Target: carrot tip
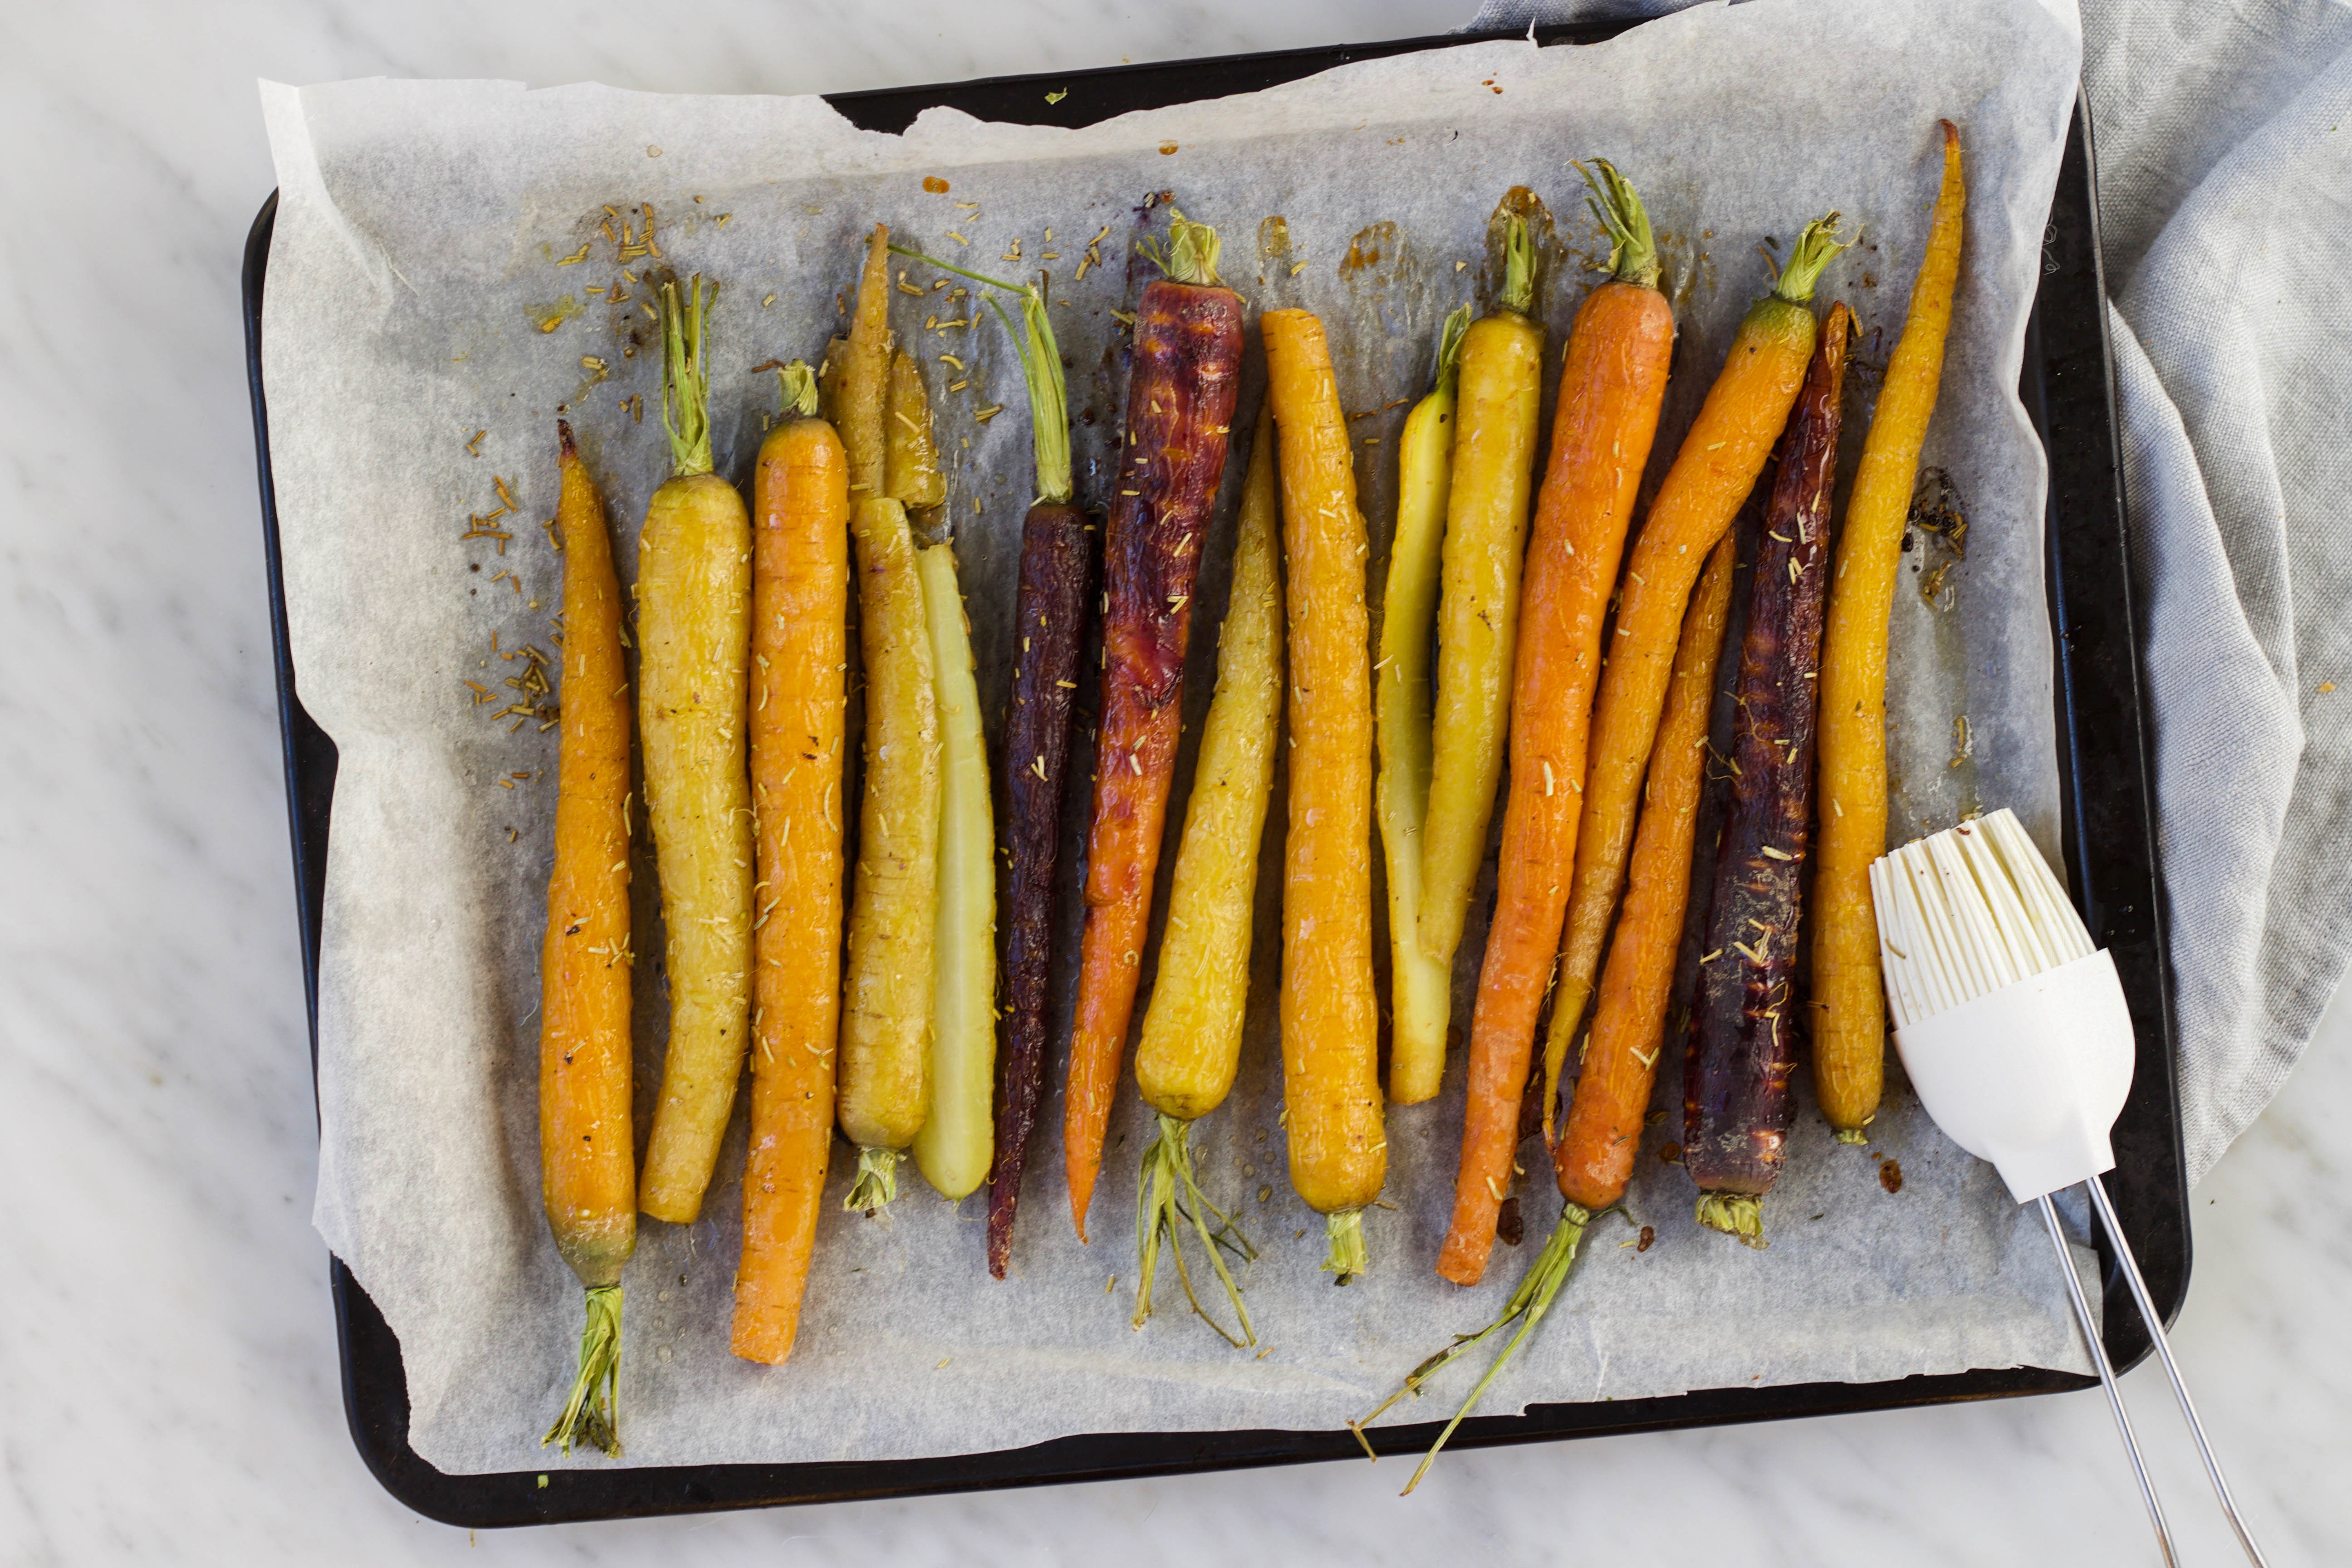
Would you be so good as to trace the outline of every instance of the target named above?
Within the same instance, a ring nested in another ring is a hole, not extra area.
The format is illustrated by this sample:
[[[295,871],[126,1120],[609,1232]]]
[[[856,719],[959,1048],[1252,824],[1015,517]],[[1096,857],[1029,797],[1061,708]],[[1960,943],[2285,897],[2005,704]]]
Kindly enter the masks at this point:
[[[902,1156],[902,1151],[887,1148],[867,1147],[860,1149],[857,1173],[844,1205],[848,1211],[862,1211],[870,1215],[894,1200],[896,1195],[896,1168]]]
[[[1868,1141],[1864,1131],[1858,1128],[1840,1128],[1834,1133],[1835,1141],[1844,1144],[1860,1145],[1865,1144]]]
[[[542,1447],[558,1443],[567,1458],[574,1443],[592,1444],[615,1458],[621,1455],[614,1399],[620,1351],[623,1291],[619,1286],[590,1288],[585,1292],[586,1317],[581,1342],[579,1369],[563,1412],[542,1437]]]
[[[1769,1245],[1763,1235],[1760,1220],[1761,1197],[1754,1194],[1714,1193],[1702,1193],[1696,1202],[1696,1217],[1700,1226],[1730,1235],[1748,1247],[1761,1250]]]
[[[1344,1286],[1369,1271],[1369,1258],[1362,1232],[1362,1212],[1361,1208],[1327,1215],[1327,1238],[1329,1246],[1321,1270],[1335,1274],[1334,1285]]]

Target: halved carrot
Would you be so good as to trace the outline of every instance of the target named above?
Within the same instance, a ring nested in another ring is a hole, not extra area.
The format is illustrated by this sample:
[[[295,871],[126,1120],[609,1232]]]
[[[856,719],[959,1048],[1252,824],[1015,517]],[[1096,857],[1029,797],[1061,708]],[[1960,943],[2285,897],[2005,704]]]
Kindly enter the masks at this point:
[[[1216,281],[1216,233],[1171,209],[1171,244],[1160,278],[1145,286],[1139,297],[1122,453],[1105,533],[1103,674],[1076,1010],[1066,1099],[1066,1174],[1074,1223],[1082,1240],[1132,1011],[1181,726],[1182,676],[1200,542],[1222,479],[1238,384],[1244,310],[1240,297]]]
[[[1750,492],[1789,417],[1812,354],[1819,325],[1808,302],[1822,269],[1841,251],[1834,212],[1803,228],[1772,291],[1746,312],[1727,358],[1650,509],[1626,568],[1606,665],[1593,712],[1591,753],[1580,802],[1582,817],[1545,1064],[1544,1106],[1548,1142],[1559,1074],[1590,999],[1634,830],[1636,798],[1654,741],[1678,628],[1703,562]]]
[[[1540,1006],[1553,969],[1575,859],[1589,720],[1601,658],[1602,629],[1638,486],[1653,444],[1668,376],[1675,330],[1648,220],[1634,188],[1604,161],[1595,161],[1593,209],[1614,237],[1612,279],[1593,289],[1579,310],[1566,347],[1550,452],[1526,563],[1521,631],[1516,647],[1510,769],[1496,900],[1469,1040],[1469,1088],[1452,1221],[1436,1268],[1444,1279],[1468,1286],[1482,1279],[1513,1173],[1520,1111]]]
[[[786,1360],[794,1342],[832,1143],[844,915],[842,843],[847,604],[850,591],[846,454],[833,426],[816,416],[815,380],[799,361],[781,372],[785,417],[761,442],[753,484],[752,640],[750,764],[757,826],[750,1145],[744,1181],[744,1230],[730,1345],[739,1357],[772,1364]]]
[[[1962,244],[1966,195],[1957,129],[1944,121],[1942,185],[1925,258],[1911,297],[1908,316],[1888,366],[1847,508],[1831,593],[1821,674],[1820,795],[1821,840],[1813,889],[1811,1046],[1816,1092],[1824,1115],[1843,1142],[1859,1142],[1880,1101],[1884,1072],[1885,1019],[1869,866],[1886,850],[1887,788],[1884,714],[1889,616],[1917,461],[1936,402]]]
[[[671,438],[674,473],[651,497],[641,537],[637,584],[640,717],[647,820],[655,839],[665,925],[670,1034],[640,1182],[639,1206],[656,1218],[685,1224],[697,1218],[732,1107],[748,1046],[751,959],[752,818],[746,765],[751,542],[748,512],[733,484],[714,473],[708,424],[707,304],[698,277],[687,284],[683,302],[675,285],[664,286],[665,418]]]
[[[1344,1283],[1368,1268],[1360,1216],[1382,1188],[1387,1165],[1382,1098],[1377,1074],[1377,1009],[1372,978],[1369,844],[1373,746],[1365,590],[1366,525],[1357,506],[1351,447],[1321,321],[1303,310],[1279,310],[1260,317],[1281,476],[1289,664],[1288,830],[1286,839],[1280,1011],[1289,1168],[1293,1185],[1310,1208],[1327,1215],[1328,1268]]]
[[[1431,655],[1453,462],[1461,341],[1472,317],[1466,304],[1449,316],[1441,333],[1436,386],[1409,413],[1400,442],[1397,518],[1389,560],[1375,675],[1375,713],[1380,762],[1374,799],[1386,864],[1391,977],[1391,1040],[1389,1095],[1397,1103],[1423,1102],[1438,1094],[1444,1067],[1451,998],[1451,965],[1423,950],[1419,933],[1423,892],[1423,839],[1430,797],[1433,730]]]
[[[843,344],[838,423],[849,468],[852,533],[856,546],[859,636],[866,679],[865,778],[847,941],[836,1115],[845,1138],[859,1148],[858,1173],[845,1205],[871,1212],[895,1198],[897,1163],[928,1115],[940,799],[940,738],[932,654],[917,554],[904,505],[887,495],[888,463],[885,420],[889,367],[887,230],[878,224],[872,232],[848,340]]]
[[[562,482],[557,521],[563,551],[564,637],[555,834],[542,954],[540,1089],[543,1205],[560,1253],[586,1289],[587,1310],[579,1369],[569,1402],[543,1441],[586,1441],[619,1453],[614,1398],[617,1377],[623,1270],[635,1242],[635,1157],[632,1125],[629,691],[621,643],[622,604],[601,497],[578,454],[569,424],[558,421]]]

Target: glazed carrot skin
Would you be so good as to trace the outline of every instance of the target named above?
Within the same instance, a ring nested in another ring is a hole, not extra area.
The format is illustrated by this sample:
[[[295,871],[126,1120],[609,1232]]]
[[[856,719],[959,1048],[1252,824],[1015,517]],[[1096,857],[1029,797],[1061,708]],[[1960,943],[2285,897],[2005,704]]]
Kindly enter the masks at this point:
[[[742,1252],[736,1280],[731,1347],[738,1357],[774,1364],[790,1356],[806,1283],[833,1133],[844,905],[842,841],[847,608],[850,587],[847,455],[832,426],[814,416],[814,382],[802,365],[787,372],[787,417],[762,440],[753,482],[752,641],[750,764],[756,824],[752,1068]]]
[[[1462,342],[1457,415],[1444,534],[1428,806],[1423,838],[1420,948],[1450,970],[1482,862],[1506,752],[1529,505],[1538,451],[1545,328],[1529,316],[1534,268],[1525,221],[1515,216],[1510,224],[1510,261],[1502,308],[1472,324]]]
[[[1622,1199],[1643,1129],[1659,1056],[1693,875],[1692,845],[1705,784],[1706,748],[1718,664],[1728,618],[1738,535],[1728,532],[1711,553],[1685,619],[1659,736],[1651,760],[1624,900],[1604,971],[1594,1021],[1553,1163],[1563,1198],[1592,1213]]]
[[[1370,932],[1370,836],[1373,767],[1364,521],[1357,506],[1350,445],[1321,321],[1305,310],[1282,310],[1261,316],[1281,481],[1289,675],[1288,827],[1285,843],[1281,1024],[1289,1168],[1293,1185],[1309,1207],[1327,1215],[1331,1248],[1325,1267],[1347,1279],[1364,1269],[1360,1211],[1380,1194],[1386,1171],[1383,1100],[1377,1074],[1377,1017]]]
[[[655,839],[665,923],[670,1036],[640,1176],[639,1207],[654,1217],[683,1225],[698,1217],[737,1093],[749,1041],[754,874],[747,750],[751,542],[748,510],[733,485],[713,471],[707,417],[706,300],[698,276],[682,300],[672,287],[663,288],[666,358],[665,418],[672,437],[674,474],[651,497],[639,539],[637,596],[638,695],[647,821]]]
[[[1730,527],[1788,420],[1812,356],[1818,324],[1807,301],[1822,269],[1838,252],[1832,214],[1803,230],[1774,291],[1748,310],[1727,358],[1651,507],[1629,560],[1593,716],[1576,862],[1545,1062],[1547,1131],[1561,1068],[1590,1000],[1634,829],[1636,799],[1654,740],[1683,615],[1706,555]]]
[[[1142,289],[1138,305],[1123,454],[1105,531],[1103,668],[1076,1016],[1066,1101],[1066,1173],[1074,1222],[1082,1241],[1135,996],[1179,736],[1184,657],[1202,536],[1223,477],[1243,345],[1244,306],[1236,293],[1213,283],[1214,239],[1193,243],[1179,230],[1179,268],[1188,242],[1206,247],[1206,268],[1183,268],[1202,282],[1163,277]]]
[[[1003,751],[1010,875],[1005,959],[1006,988],[1003,1058],[996,1111],[994,1165],[990,1177],[988,1254],[991,1275],[1005,1278],[1022,1174],[1043,1085],[1060,816],[1092,567],[1092,535],[1085,512],[1068,501],[1039,501],[1024,518],[1015,616],[1019,645]]]
[[[634,1148],[631,1121],[630,780],[629,693],[620,639],[622,605],[602,500],[577,453],[570,426],[559,420],[562,489],[557,521],[563,542],[565,631],[554,855],[542,963],[541,1094],[543,1194],[551,1227],[564,1259],[589,1288],[615,1285],[635,1242]]]
[[[1685,1078],[1684,1163],[1700,1189],[1699,1221],[1760,1246],[1759,1205],[1780,1173],[1793,1107],[1790,1092],[1798,1026],[1791,993],[1801,913],[1801,881],[1809,847],[1818,674],[1843,380],[1851,317],[1842,302],[1831,311],[1786,439],[1757,553],[1748,626],[1736,687],[1732,800],[1717,847]]]
[[[1657,286],[1658,267],[1647,221],[1631,188],[1603,163],[1611,205],[1625,227],[1613,279],[1593,289],[1578,312],[1565,352],[1549,463],[1538,498],[1524,574],[1520,631],[1515,652],[1510,758],[1496,908],[1485,953],[1470,1037],[1468,1096],[1452,1222],[1436,1268],[1456,1284],[1477,1284],[1491,1252],[1500,1205],[1509,1190],[1536,1028],[1556,956],[1575,860],[1591,699],[1600,673],[1603,628],[1633,505],[1660,417],[1675,334],[1671,306]]]
[[[1868,868],[1886,848],[1887,794],[1885,716],[1888,622],[1918,458],[1937,397],[1962,245],[1965,188],[1957,129],[1946,121],[1941,194],[1905,327],[1888,367],[1853,483],[1836,559],[1821,680],[1821,847],[1815,872],[1811,1021],[1815,1087],[1822,1112],[1843,1142],[1858,1142],[1878,1106],[1884,1081],[1885,1014]]]

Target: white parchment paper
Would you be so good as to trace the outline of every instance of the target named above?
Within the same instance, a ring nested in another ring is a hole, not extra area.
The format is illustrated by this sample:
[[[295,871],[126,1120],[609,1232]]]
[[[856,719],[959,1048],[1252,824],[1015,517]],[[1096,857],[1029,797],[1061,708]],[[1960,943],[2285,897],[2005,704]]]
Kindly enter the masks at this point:
[[[1560,343],[1598,241],[1568,159],[1610,155],[1641,185],[1661,236],[1682,333],[1654,483],[1778,247],[1831,207],[1860,239],[1822,289],[1859,314],[1856,435],[1906,300],[1938,174],[1937,118],[1960,123],[1971,184],[1967,253],[1929,464],[1947,470],[1970,524],[1964,563],[1922,535],[1899,596],[1892,710],[1898,838],[2006,803],[2051,843],[2057,794],[2041,550],[2043,461],[2013,392],[2080,50],[2073,19],[2034,4],[1756,2],[1684,12],[1591,48],[1483,44],[1347,67],[1285,88],[1056,131],[928,111],[903,136],[858,132],[816,98],[696,98],[488,82],[359,82],[263,91],[281,184],[264,331],[270,428],[299,695],[340,748],[320,977],[319,1228],[383,1311],[404,1349],[415,1450],[448,1472],[546,1468],[538,1442],[571,1372],[581,1306],[540,1213],[535,1097],[537,952],[551,824],[555,736],[529,717],[495,718],[560,605],[553,418],[567,413],[606,492],[625,572],[645,500],[666,472],[647,268],[698,270],[719,282],[712,416],[721,471],[744,479],[775,388],[757,363],[821,353],[842,317],[869,224],[987,271],[1050,270],[1079,432],[1080,498],[1095,504],[1124,392],[1122,309],[1149,270],[1129,258],[1163,192],[1224,234],[1224,274],[1257,307],[1304,305],[1326,316],[1360,447],[1377,603],[1402,404],[1426,389],[1438,321],[1481,287],[1488,214],[1509,185],[1529,185],[1555,215],[1538,309]],[[1557,1211],[1540,1173],[1528,1199],[1529,1241],[1466,1292],[1434,1278],[1462,1110],[1459,1058],[1438,1101],[1391,1111],[1390,1202],[1366,1222],[1375,1272],[1342,1291],[1318,1272],[1320,1229],[1285,1180],[1274,1016],[1278,801],[1264,863],[1254,1016],[1238,1088],[1193,1136],[1205,1185],[1237,1206],[1265,1254],[1246,1279],[1265,1353],[1234,1352],[1169,1301],[1145,1333],[1129,1331],[1134,1167],[1146,1134],[1131,1096],[1117,1111],[1090,1248],[1075,1242],[1060,1185],[1058,1062],[1042,1119],[1010,1280],[985,1276],[981,1197],[950,1208],[917,1180],[884,1221],[826,1211],[795,1356],[766,1370],[726,1351],[743,1143],[740,1113],[699,1223],[646,1226],[629,1275],[621,1397],[629,1463],[866,1459],[1000,1449],[1075,1433],[1335,1426],[1365,1410],[1447,1331],[1491,1316]],[[1604,1217],[1559,1308],[1486,1407],[2023,1365],[2084,1366],[2045,1239],[1985,1167],[1945,1142],[1897,1087],[1866,1151],[1834,1146],[1807,1103],[1759,1253],[1693,1228],[1687,1176],[1646,1152],[1628,1203],[1655,1243]],[[895,324],[930,369],[985,702],[1000,713],[1029,431],[1017,372],[1001,331],[911,264]],[[1203,576],[1187,699],[1192,724],[1207,701],[1244,442],[1238,438]],[[638,962],[640,1109],[655,1085],[663,1044],[656,963]],[[639,954],[659,954],[649,857],[640,863]],[[1457,980],[1465,1024],[1482,931],[1471,931]],[[1238,433],[1259,396],[1255,348]],[[1658,1103],[1679,1103],[1670,1057]]]

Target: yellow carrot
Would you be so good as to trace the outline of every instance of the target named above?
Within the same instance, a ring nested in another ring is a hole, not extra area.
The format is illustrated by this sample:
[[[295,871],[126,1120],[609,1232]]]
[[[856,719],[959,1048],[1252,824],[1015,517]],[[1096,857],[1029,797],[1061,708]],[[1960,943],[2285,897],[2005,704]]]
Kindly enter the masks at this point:
[[[1887,796],[1885,710],[1889,617],[1916,469],[1937,395],[1962,244],[1965,189],[1957,129],[1944,121],[1942,188],[1906,324],[1889,363],[1846,510],[1829,600],[1821,671],[1819,791],[1820,847],[1813,884],[1811,1033],[1816,1093],[1824,1115],[1843,1142],[1859,1142],[1879,1103],[1883,1085],[1885,1024],[1876,927],[1868,879],[1869,865],[1886,851]]]
[[[1454,446],[1460,345],[1471,314],[1466,304],[1447,319],[1441,339],[1437,385],[1409,414],[1400,445],[1398,511],[1386,582],[1375,692],[1380,764],[1375,798],[1387,869],[1392,989],[1390,1099],[1399,1103],[1416,1103],[1435,1097],[1444,1073],[1451,995],[1450,965],[1424,951],[1418,934],[1423,897],[1423,836],[1429,801],[1432,762],[1431,631],[1437,603]]]
[[[897,1163],[927,1116],[941,781],[935,669],[916,552],[904,507],[886,494],[888,458],[885,429],[889,367],[887,230],[877,225],[871,237],[849,337],[840,349],[839,424],[847,459],[859,585],[859,638],[866,677],[865,778],[848,935],[838,1079],[838,1121],[844,1135],[860,1150],[858,1173],[845,1206],[873,1211],[895,1197]]]
[[[1290,1175],[1307,1206],[1326,1215],[1329,1251],[1325,1266],[1344,1282],[1367,1268],[1360,1215],[1381,1192],[1386,1167],[1382,1100],[1377,1076],[1377,1016],[1371,973],[1369,847],[1372,747],[1365,578],[1366,527],[1356,503],[1351,449],[1321,322],[1306,310],[1282,309],[1261,316],[1282,484],[1289,661],[1288,831],[1286,841],[1281,1021]]]
[[[1524,219],[1514,214],[1507,227],[1506,279],[1500,310],[1471,325],[1462,342],[1458,416],[1444,535],[1429,805],[1423,838],[1419,935],[1422,951],[1450,970],[1483,858],[1507,738],[1521,574],[1538,442],[1545,329],[1527,315],[1533,290],[1533,249]]]
[[[996,1016],[995,878],[990,782],[970,636],[952,545],[942,543],[918,552],[932,658],[940,743],[941,770],[929,1109],[912,1146],[919,1170],[942,1196],[961,1200],[985,1180],[992,1161]]]
[[[666,354],[665,418],[672,444],[674,475],[653,495],[640,538],[637,632],[645,784],[667,931],[669,1038],[638,1194],[643,1212],[678,1224],[694,1220],[711,1175],[742,1068],[749,1031],[753,844],[746,761],[751,540],[745,505],[732,485],[711,471],[703,292],[698,277],[681,304],[675,284],[662,289]]]
[[[1239,1316],[1244,1344],[1255,1339],[1221,1248],[1245,1259],[1255,1254],[1235,1226],[1198,1191],[1186,1142],[1189,1124],[1221,1105],[1235,1079],[1247,1001],[1258,858],[1274,778],[1282,701],[1282,596],[1277,557],[1279,523],[1270,405],[1262,405],[1244,485],[1229,604],[1220,639],[1217,685],[1204,725],[1175,870],[1157,976],[1135,1055],[1140,1097],[1158,1115],[1159,1133],[1145,1155],[1139,1185],[1138,1328],[1149,1315],[1158,1252],[1163,1242],[1182,1266],[1179,1226],[1193,1228]]]

